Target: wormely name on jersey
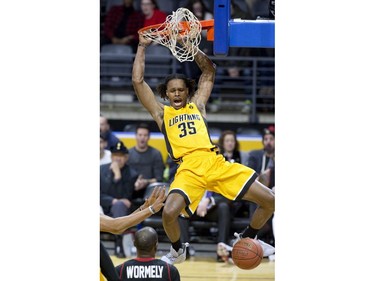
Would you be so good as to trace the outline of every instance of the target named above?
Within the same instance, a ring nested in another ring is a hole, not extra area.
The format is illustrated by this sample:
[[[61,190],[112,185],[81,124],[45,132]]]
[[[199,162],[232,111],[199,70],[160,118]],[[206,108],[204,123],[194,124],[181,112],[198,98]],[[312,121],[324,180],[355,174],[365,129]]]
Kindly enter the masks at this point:
[[[127,274],[127,278],[162,278],[163,266],[152,265],[149,265],[145,266],[127,266],[126,268]]]
[[[180,114],[182,115],[178,115],[168,120],[169,127],[173,127],[172,126],[181,122],[188,121],[197,120],[201,120],[199,114]]]

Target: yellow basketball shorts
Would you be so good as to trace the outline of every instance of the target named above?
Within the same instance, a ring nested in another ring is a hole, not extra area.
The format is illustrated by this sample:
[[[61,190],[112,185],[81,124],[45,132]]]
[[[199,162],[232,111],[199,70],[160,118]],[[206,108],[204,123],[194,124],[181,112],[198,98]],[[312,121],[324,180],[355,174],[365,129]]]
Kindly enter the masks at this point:
[[[196,152],[183,158],[182,162],[178,168],[173,181],[170,186],[169,193],[179,193],[184,197],[187,207],[183,210],[182,215],[187,216],[191,216],[195,211],[200,201],[204,194],[205,190],[216,192],[231,200],[240,200],[244,195],[258,176],[254,170],[244,165],[237,163],[233,163],[226,161],[223,155],[212,152],[205,152]]]

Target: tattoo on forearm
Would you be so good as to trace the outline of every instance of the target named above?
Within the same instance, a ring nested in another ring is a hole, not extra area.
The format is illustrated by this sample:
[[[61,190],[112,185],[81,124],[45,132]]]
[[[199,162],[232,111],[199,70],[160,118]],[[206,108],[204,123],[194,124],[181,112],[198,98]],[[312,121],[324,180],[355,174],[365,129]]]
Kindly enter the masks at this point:
[[[198,65],[200,68],[204,68],[209,66],[214,68],[215,66],[215,65],[202,51],[198,51],[197,56],[196,54],[195,60]]]

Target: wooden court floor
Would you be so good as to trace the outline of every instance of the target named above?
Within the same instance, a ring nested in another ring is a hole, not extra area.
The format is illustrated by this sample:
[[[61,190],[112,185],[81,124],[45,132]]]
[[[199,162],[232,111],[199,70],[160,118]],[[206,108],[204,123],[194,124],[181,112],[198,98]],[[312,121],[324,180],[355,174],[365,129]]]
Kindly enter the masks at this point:
[[[204,280],[215,281],[213,280],[228,281],[245,280],[254,281],[268,281],[275,280],[275,262],[264,258],[261,264],[257,268],[250,270],[242,270],[234,265],[216,262],[213,258],[199,257],[190,257],[190,259],[180,264],[175,265],[179,270],[182,281],[191,281]],[[120,259],[115,256],[111,256],[114,265],[116,266],[128,260],[129,259]]]

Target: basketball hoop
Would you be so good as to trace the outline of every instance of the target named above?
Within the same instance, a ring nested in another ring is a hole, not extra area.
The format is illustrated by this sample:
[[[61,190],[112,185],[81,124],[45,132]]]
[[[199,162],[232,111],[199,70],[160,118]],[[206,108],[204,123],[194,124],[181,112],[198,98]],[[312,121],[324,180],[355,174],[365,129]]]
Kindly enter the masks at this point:
[[[148,38],[157,43],[170,49],[172,53],[180,62],[189,61],[193,61],[195,56],[198,51],[198,46],[201,40],[201,34],[202,28],[205,29],[213,28],[213,20],[199,21],[192,12],[185,8],[180,8],[171,14],[173,15],[168,15],[164,23],[145,27],[139,30],[138,33],[146,38]]]

